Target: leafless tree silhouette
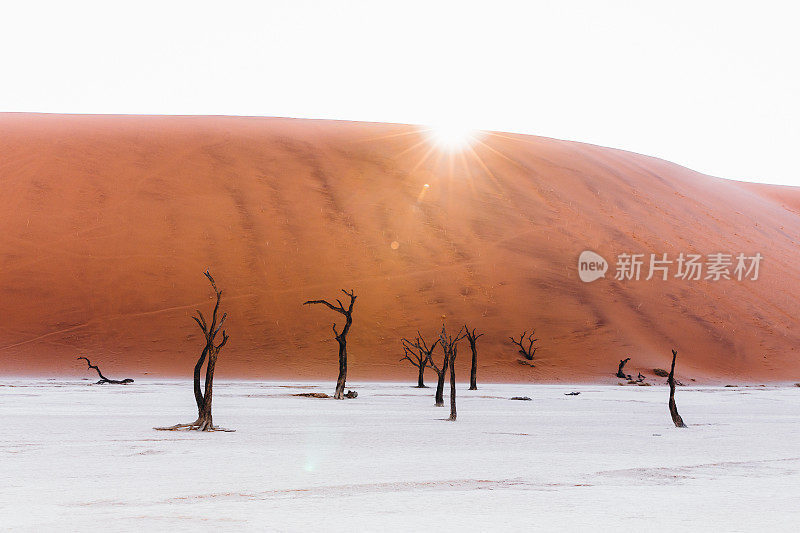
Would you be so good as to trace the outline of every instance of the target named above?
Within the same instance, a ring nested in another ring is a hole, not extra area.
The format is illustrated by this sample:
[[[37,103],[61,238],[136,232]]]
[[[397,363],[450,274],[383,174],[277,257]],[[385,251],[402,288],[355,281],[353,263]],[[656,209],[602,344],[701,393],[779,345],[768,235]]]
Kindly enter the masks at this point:
[[[624,366],[630,361],[630,357],[627,358],[619,361],[618,373],[617,371],[616,376],[617,377],[623,379],[631,379],[631,375],[626,375],[623,370]]]
[[[332,328],[339,346],[339,372],[334,397],[336,399],[342,399],[345,397],[344,392],[347,370],[347,362],[346,337],[352,324],[352,316],[353,308],[356,297],[353,290],[349,291],[342,289],[341,291],[350,298],[349,306],[346,309],[344,305],[339,299],[335,299],[338,305],[334,305],[325,300],[311,300],[307,301],[302,305],[315,304],[322,304],[328,307],[332,310],[341,314],[345,317],[345,324],[340,333],[337,331],[335,322]]]
[[[452,421],[456,421],[457,416],[456,407],[456,383],[454,367],[455,360],[457,356],[457,346],[459,341],[463,339],[466,335],[463,327],[459,330],[455,337],[448,335],[444,325],[443,326],[439,338],[442,347],[445,354],[445,361],[442,368],[449,367],[450,379],[450,405],[451,409],[450,416],[448,420]]]
[[[133,383],[134,379],[128,378],[121,380],[112,380],[105,377],[101,372],[98,366],[92,364],[88,358],[83,356],[81,356],[76,359],[78,360],[82,359],[86,361],[89,369],[95,369],[100,378],[101,379],[95,383],[98,384],[126,384]]]
[[[205,345],[194,369],[194,393],[198,411],[198,419],[190,424],[179,424],[167,427],[157,427],[156,430],[187,430],[210,431],[223,431],[230,432],[234,431],[213,425],[212,411],[213,378],[217,360],[220,352],[229,339],[226,331],[222,330],[222,340],[217,344],[215,340],[227,317],[225,312],[218,322],[218,314],[222,293],[217,287],[211,274],[207,271],[203,274],[208,278],[216,297],[216,302],[209,325],[200,310],[196,310],[197,316],[191,317],[198,325],[203,333],[205,340]],[[200,382],[202,367],[206,361],[205,387],[203,391]]]
[[[533,346],[539,339],[533,338],[536,330],[532,330],[529,335],[525,330],[521,335],[519,342],[513,337],[508,337],[512,342],[519,347],[518,353],[522,355],[526,360],[531,361],[533,360],[535,353],[538,348]]]
[[[674,374],[677,352],[673,348],[672,352],[673,356],[672,360],[671,369],[668,378],[668,382],[670,389],[669,404],[669,409],[671,417],[675,426],[679,428],[683,428],[687,427],[684,423],[681,416],[678,413],[674,397],[675,395],[675,383]]]
[[[418,388],[425,388],[424,381],[424,371],[431,359],[431,355],[435,347],[439,343],[439,338],[429,347],[419,330],[413,342],[405,338],[402,339],[403,348],[405,353],[404,357],[399,361],[407,360],[418,369]]]
[[[466,337],[470,345],[472,356],[471,362],[470,385],[469,390],[477,390],[477,381],[476,377],[477,371],[477,350],[476,343],[478,338],[485,334],[476,334],[474,327],[471,331],[466,324],[464,328],[466,332]]]

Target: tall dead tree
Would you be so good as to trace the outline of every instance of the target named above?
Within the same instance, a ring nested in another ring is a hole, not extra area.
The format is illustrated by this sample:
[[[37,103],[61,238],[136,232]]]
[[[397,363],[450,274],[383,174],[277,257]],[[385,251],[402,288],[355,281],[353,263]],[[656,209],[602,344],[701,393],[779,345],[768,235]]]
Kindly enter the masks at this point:
[[[225,312],[218,321],[218,313],[222,295],[222,291],[218,289],[211,274],[207,271],[203,274],[208,278],[216,297],[216,302],[209,325],[200,310],[196,310],[197,316],[191,317],[198,325],[203,333],[205,340],[205,345],[195,366],[193,377],[195,398],[198,410],[198,419],[190,424],[179,424],[167,427],[157,427],[156,430],[187,430],[210,431],[234,431],[213,425],[212,414],[213,380],[216,363],[221,350],[227,342],[229,338],[225,330],[222,330],[222,340],[216,344],[216,338],[228,316]],[[206,367],[204,389],[201,389],[201,372],[205,361]]]
[[[439,338],[429,347],[420,332],[418,331],[416,337],[413,342],[405,338],[402,339],[403,348],[405,353],[404,357],[399,361],[407,360],[419,370],[418,377],[418,383],[417,388],[427,388],[424,384],[424,371],[430,361],[432,362],[432,353],[439,341]]]
[[[519,347],[518,353],[522,355],[526,360],[531,361],[533,360],[535,353],[538,347],[534,347],[534,343],[539,339],[533,338],[535,331],[533,329],[529,335],[526,330],[522,332],[520,340],[518,341],[513,337],[508,337],[512,342]]]
[[[328,307],[332,310],[341,314],[345,317],[345,324],[340,333],[337,331],[335,322],[332,328],[339,346],[339,372],[334,397],[336,399],[342,399],[345,397],[344,392],[347,370],[347,362],[346,337],[352,324],[352,316],[353,308],[356,297],[353,290],[349,291],[342,289],[340,290],[350,298],[349,306],[346,309],[340,299],[336,299],[338,305],[334,305],[325,300],[311,300],[307,301],[302,305],[315,304],[322,304]]]
[[[673,355],[671,369],[668,378],[668,382],[670,389],[669,404],[669,409],[671,417],[675,426],[679,428],[683,428],[687,427],[684,423],[681,416],[678,413],[674,397],[675,393],[675,383],[674,374],[677,352],[673,348],[672,353]]]
[[[627,358],[619,361],[618,372],[616,373],[616,377],[623,379],[631,379],[631,375],[626,375],[623,370],[624,366],[630,361],[630,357]]]
[[[456,383],[454,365],[457,354],[457,345],[459,341],[463,339],[466,335],[463,328],[459,330],[455,337],[449,336],[446,332],[444,324],[439,339],[445,353],[445,362],[442,367],[449,367],[450,379],[450,405],[451,409],[450,416],[448,420],[452,421],[456,421],[457,416],[456,407]]]
[[[477,390],[477,382],[476,378],[477,370],[477,350],[476,345],[477,339],[484,334],[476,334],[474,327],[471,332],[466,324],[464,328],[466,332],[466,337],[470,345],[472,356],[471,362],[470,385],[469,390]]]
[[[126,384],[133,383],[134,379],[128,378],[121,380],[112,380],[105,377],[101,372],[98,366],[92,364],[87,357],[82,356],[77,358],[77,360],[82,359],[86,361],[89,369],[95,369],[100,378],[101,379],[95,383],[98,384]]]

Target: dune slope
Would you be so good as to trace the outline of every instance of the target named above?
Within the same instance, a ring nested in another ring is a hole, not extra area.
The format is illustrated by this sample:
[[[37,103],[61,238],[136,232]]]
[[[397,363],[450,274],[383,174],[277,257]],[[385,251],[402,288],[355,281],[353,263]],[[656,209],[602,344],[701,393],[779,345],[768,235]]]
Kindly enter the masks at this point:
[[[96,360],[109,377],[188,375],[203,342],[189,316],[196,308],[210,313],[211,291],[201,272],[210,268],[223,292],[230,340],[217,364],[220,377],[336,379],[336,349],[330,325],[342,318],[319,306],[301,306],[303,300],[341,297],[340,288],[354,289],[358,296],[349,344],[351,379],[415,379],[415,369],[400,362],[399,338],[420,331],[431,338],[445,321],[452,329],[466,323],[481,330],[479,378],[485,381],[610,381],[620,358],[631,356],[628,373],[668,366],[673,347],[679,351],[679,377],[701,381],[779,381],[800,379],[798,313],[800,219],[796,189],[748,185],[706,176],[661,160],[617,150],[524,135],[486,134],[468,150],[448,152],[435,148],[424,133],[414,126],[269,118],[108,116],[2,114],[0,118],[0,179],[7,209],[0,211],[0,345],[1,373],[83,375],[79,353]],[[674,259],[681,253],[763,254],[758,280],[686,280],[674,277],[645,280],[650,253]],[[582,250],[596,251],[612,264],[606,277],[587,284],[578,279],[577,260]],[[535,369],[521,364],[508,338],[534,326],[540,342]],[[614,280],[614,264],[621,253],[646,254],[641,280]],[[464,345],[457,364],[465,380],[470,352]]]

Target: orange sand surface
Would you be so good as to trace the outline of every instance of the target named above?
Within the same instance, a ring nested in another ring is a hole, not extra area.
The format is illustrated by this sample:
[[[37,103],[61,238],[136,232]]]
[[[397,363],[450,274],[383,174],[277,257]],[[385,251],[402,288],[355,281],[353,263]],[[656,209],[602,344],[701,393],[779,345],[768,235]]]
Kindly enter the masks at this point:
[[[343,318],[320,306],[301,306],[303,300],[341,297],[340,288],[354,289],[358,296],[349,343],[351,380],[416,380],[415,368],[401,362],[400,338],[420,331],[432,338],[444,321],[452,328],[467,323],[486,334],[480,340],[479,381],[613,381],[618,359],[631,356],[628,373],[668,367],[673,346],[679,351],[679,378],[701,382],[784,381],[800,379],[800,328],[794,327],[800,311],[800,191],[795,188],[746,184],[709,177],[662,160],[608,148],[517,134],[486,134],[470,149],[450,153],[434,147],[419,126],[271,118],[47,115],[0,113],[0,179],[5,207],[0,213],[0,373],[89,376],[77,355],[95,359],[108,377],[189,376],[203,342],[190,315],[197,308],[210,313],[211,290],[201,272],[210,269],[222,290],[230,339],[216,367],[219,378],[336,379],[337,363],[331,323]],[[680,253],[760,253],[764,256],[758,281],[614,280],[614,264],[619,253],[667,254],[673,259]],[[533,326],[541,342],[535,369],[521,364],[507,338]],[[578,279],[577,258],[583,250],[594,250],[612,263],[606,278],[585,284]],[[458,371],[466,380],[470,353],[466,344],[459,350]]]

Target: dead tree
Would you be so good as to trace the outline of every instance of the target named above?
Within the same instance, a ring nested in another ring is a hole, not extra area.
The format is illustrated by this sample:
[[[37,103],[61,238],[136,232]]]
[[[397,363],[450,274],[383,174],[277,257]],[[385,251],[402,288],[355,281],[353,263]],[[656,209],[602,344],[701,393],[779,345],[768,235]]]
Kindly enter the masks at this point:
[[[624,366],[630,361],[630,357],[627,358],[619,361],[618,373],[617,371],[616,376],[617,377],[622,379],[626,379],[631,380],[631,376],[630,375],[626,375],[623,370]]]
[[[439,407],[444,406],[443,393],[445,379],[449,364],[450,351],[445,345],[441,333],[439,338],[433,346],[437,343],[439,343],[443,350],[443,361],[441,367],[437,366],[432,356],[429,357],[429,365],[437,374],[437,386],[435,396],[435,406]],[[442,333],[444,334],[445,330],[444,325],[443,326]]]
[[[687,428],[677,410],[676,403],[674,398],[675,392],[675,387],[674,372],[677,353],[673,348],[672,353],[673,355],[671,369],[668,378],[668,383],[670,388],[669,405],[669,409],[671,417],[675,426],[679,428]]]
[[[474,328],[471,332],[465,324],[464,328],[466,332],[466,337],[470,345],[472,356],[471,362],[470,385],[469,390],[477,390],[477,383],[476,379],[477,369],[477,350],[476,345],[477,339],[484,334],[477,334]]]
[[[520,340],[518,341],[513,337],[509,337],[512,342],[520,348],[518,352],[520,354],[528,361],[532,361],[538,347],[534,347],[533,344],[539,340],[534,338],[535,330],[532,330],[530,334],[527,334],[527,331],[523,331]],[[523,344],[527,341],[527,347]]]
[[[325,300],[311,300],[307,301],[302,305],[315,304],[322,304],[328,307],[332,310],[345,316],[345,324],[341,332],[337,332],[336,325],[334,322],[332,328],[339,346],[339,372],[334,397],[336,399],[343,399],[346,379],[347,369],[346,337],[352,324],[352,316],[353,308],[356,297],[353,290],[349,292],[343,289],[340,290],[350,298],[349,306],[346,309],[340,299],[335,300],[339,305],[334,305]]]
[[[444,324],[439,339],[442,347],[445,353],[445,362],[442,367],[449,367],[450,379],[450,405],[451,409],[450,416],[448,420],[452,421],[456,421],[457,416],[456,407],[456,383],[454,365],[457,354],[457,345],[459,341],[463,339],[466,335],[463,328],[459,330],[455,337],[447,335]]]
[[[416,337],[413,342],[405,338],[402,339],[403,348],[405,353],[404,357],[399,361],[407,360],[419,370],[418,377],[418,383],[417,388],[427,388],[424,384],[424,371],[428,364],[432,359],[431,355],[435,347],[440,342],[438,338],[429,348],[419,330]]]
[[[179,424],[167,427],[157,427],[156,430],[187,430],[210,431],[223,431],[230,432],[235,430],[224,429],[213,425],[212,412],[213,377],[217,360],[221,350],[227,342],[229,338],[225,330],[222,330],[222,339],[217,345],[216,338],[228,315],[224,313],[218,322],[218,314],[222,293],[217,287],[213,278],[207,270],[204,274],[210,282],[216,297],[216,302],[209,325],[200,310],[196,310],[197,316],[191,317],[198,325],[203,333],[205,340],[205,345],[194,369],[193,379],[194,383],[194,393],[198,411],[198,419],[190,424]],[[202,367],[206,362],[205,389],[201,389],[200,382]]]
[[[425,388],[424,381],[424,369],[427,365],[427,358],[422,357],[416,352],[410,349],[403,343],[404,356],[399,361],[401,362],[405,360],[409,361],[410,364],[418,369],[418,381],[417,388]]]
[[[95,369],[101,379],[95,383],[98,384],[128,384],[134,382],[134,379],[128,378],[121,380],[112,380],[105,377],[101,372],[98,366],[92,365],[88,358],[82,356],[77,358],[77,360],[82,359],[86,361],[89,369]]]

